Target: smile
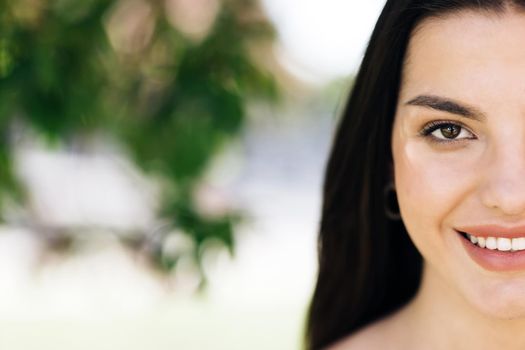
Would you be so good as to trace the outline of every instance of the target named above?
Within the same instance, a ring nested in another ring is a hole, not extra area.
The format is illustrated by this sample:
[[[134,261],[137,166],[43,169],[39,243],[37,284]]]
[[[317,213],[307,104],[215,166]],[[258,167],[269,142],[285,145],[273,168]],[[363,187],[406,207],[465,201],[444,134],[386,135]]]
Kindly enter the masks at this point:
[[[512,238],[500,237],[486,237],[480,236],[480,237],[472,235],[471,234],[462,232],[465,238],[471,241],[471,243],[485,249],[503,251],[518,251],[525,250],[525,237]]]
[[[456,230],[459,239],[468,256],[481,267],[486,270],[497,272],[525,271],[525,236],[523,237],[514,234],[514,237],[504,237],[498,236],[493,230],[491,235],[481,235],[478,231],[476,236],[462,231]]]

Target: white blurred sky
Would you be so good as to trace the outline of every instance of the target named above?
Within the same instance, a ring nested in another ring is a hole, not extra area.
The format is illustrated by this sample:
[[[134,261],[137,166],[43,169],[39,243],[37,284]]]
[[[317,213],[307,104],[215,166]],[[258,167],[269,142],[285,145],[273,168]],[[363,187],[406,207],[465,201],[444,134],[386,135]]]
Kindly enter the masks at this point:
[[[280,38],[280,45],[277,49],[281,59],[286,66],[307,79],[320,81],[351,73],[355,70],[364,52],[365,47],[376,20],[386,0],[262,0],[263,4],[268,14],[275,24]]]

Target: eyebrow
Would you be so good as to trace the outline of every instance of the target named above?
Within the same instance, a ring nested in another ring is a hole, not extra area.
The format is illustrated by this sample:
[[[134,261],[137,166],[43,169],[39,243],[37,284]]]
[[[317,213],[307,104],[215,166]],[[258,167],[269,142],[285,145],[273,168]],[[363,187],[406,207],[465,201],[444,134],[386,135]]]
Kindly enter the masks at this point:
[[[479,121],[485,120],[486,118],[485,114],[473,107],[466,105],[460,103],[451,99],[433,95],[420,95],[405,103],[405,105],[410,105],[426,107],[436,110],[442,111],[453,114],[461,116],[467,118]]]

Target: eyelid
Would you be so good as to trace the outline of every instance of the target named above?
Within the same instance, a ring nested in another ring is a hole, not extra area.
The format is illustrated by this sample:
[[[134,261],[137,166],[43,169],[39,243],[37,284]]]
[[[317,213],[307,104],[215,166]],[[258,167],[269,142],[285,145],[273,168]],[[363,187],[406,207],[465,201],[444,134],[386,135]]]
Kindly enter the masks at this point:
[[[448,144],[460,142],[464,142],[466,140],[477,139],[476,135],[466,126],[462,123],[458,121],[452,120],[434,120],[427,123],[423,126],[419,132],[421,136],[433,142],[445,144]],[[443,138],[439,138],[432,135],[433,132],[437,130],[446,125],[454,125],[459,127],[463,130],[467,131],[472,137],[449,139]]]

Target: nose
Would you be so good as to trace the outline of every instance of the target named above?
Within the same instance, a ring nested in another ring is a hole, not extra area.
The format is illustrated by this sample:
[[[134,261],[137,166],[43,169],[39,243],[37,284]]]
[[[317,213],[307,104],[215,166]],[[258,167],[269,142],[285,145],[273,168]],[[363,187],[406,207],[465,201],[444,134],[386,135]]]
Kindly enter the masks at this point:
[[[513,147],[502,147],[498,150],[494,150],[484,171],[485,175],[484,187],[482,185],[481,197],[483,204],[488,207],[499,211],[506,216],[525,216],[525,139],[520,142],[515,142]]]

